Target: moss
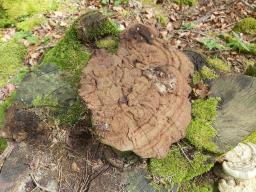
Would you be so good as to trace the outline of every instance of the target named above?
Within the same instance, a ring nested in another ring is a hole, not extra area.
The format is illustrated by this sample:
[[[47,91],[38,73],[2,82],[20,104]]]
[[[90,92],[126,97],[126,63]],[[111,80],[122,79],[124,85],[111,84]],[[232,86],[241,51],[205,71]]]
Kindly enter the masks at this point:
[[[256,35],[256,19],[251,17],[249,17],[241,20],[237,23],[235,25],[233,29],[234,31],[248,34],[255,35]]]
[[[57,98],[53,98],[52,96],[43,97],[39,95],[32,101],[32,105],[35,107],[50,106],[54,107],[58,106],[58,103]]]
[[[168,16],[162,14],[162,13],[158,13],[157,12],[156,17],[158,21],[162,27],[166,27],[169,22],[169,20]]]
[[[194,121],[193,119],[187,129],[187,133],[186,137],[190,142],[192,144],[198,148],[199,149],[205,149],[212,152],[215,152],[217,149],[216,145],[213,143],[212,138],[216,135],[216,131],[212,126],[210,122],[206,122],[202,120],[198,119],[195,119]]]
[[[66,71],[71,74],[70,75],[69,81],[77,86],[78,81],[79,82],[81,70],[88,61],[90,57],[90,53],[86,50],[77,38],[76,33],[76,32],[73,26],[66,32],[66,33],[63,39],[53,48],[46,53],[43,59],[42,63],[46,64],[50,63],[55,64],[61,69]]]
[[[30,16],[39,13],[44,13],[52,10],[56,10],[58,8],[59,2],[60,1],[54,0],[50,0],[52,1],[46,0],[2,0],[2,5],[6,12],[9,18],[17,19],[26,16]]]
[[[217,106],[220,100],[220,98],[210,98],[205,100],[203,99],[199,99],[192,103],[192,114],[193,118],[190,124],[187,129],[187,131],[186,138],[195,146],[199,149],[205,149],[212,152],[216,152],[217,148],[217,146],[213,143],[212,138],[216,135],[216,131],[212,126],[213,123],[215,119],[217,112]]]
[[[15,100],[16,98],[16,93],[12,93],[14,94],[11,94],[11,96],[9,96],[6,100],[1,103],[0,104],[0,128],[2,128],[4,124],[4,116],[6,111],[11,105]]]
[[[214,121],[217,113],[217,106],[220,100],[220,98],[216,97],[212,97],[214,98],[205,99],[207,100],[201,99],[195,100],[192,104],[192,114],[194,118],[199,119],[210,122]]]
[[[213,165],[212,163],[208,164],[206,160],[209,160],[209,156],[205,155],[204,156],[201,152],[197,151],[191,157],[192,159],[190,163],[183,155],[180,151],[178,147],[174,146],[175,147],[172,147],[170,151],[166,157],[162,159],[150,159],[149,167],[149,171],[155,176],[161,177],[163,179],[164,183],[175,184],[190,180],[194,177],[206,172],[210,170],[210,169]]]
[[[198,2],[198,0],[176,0],[174,1],[178,4],[192,6],[196,5]]]
[[[213,72],[209,67],[205,66],[204,65],[200,71],[201,76],[203,80],[210,79],[214,79],[218,77],[218,75]]]
[[[210,58],[209,60],[208,58],[208,63],[210,67],[218,71],[223,72],[230,72],[230,68],[229,65],[222,60],[218,58]]]
[[[89,40],[94,41],[101,38],[108,36],[118,37],[121,31],[120,30],[118,27],[118,25],[113,21],[108,19],[104,21],[99,23],[96,27],[94,26],[88,28],[87,30],[88,38]]]
[[[0,139],[0,154],[4,151],[7,146],[8,145],[6,140],[1,138]]]
[[[101,39],[97,41],[96,40],[96,44],[97,48],[103,48],[108,50],[112,52],[115,52],[117,50],[118,46],[118,40],[116,39],[110,38],[112,37],[109,37]]]
[[[187,182],[186,184],[185,182],[181,188],[180,192],[214,192],[215,190],[214,191],[214,186],[209,184],[202,184],[200,183],[199,185],[195,183]]]
[[[43,15],[37,14],[39,15],[35,15],[26,19],[26,20],[16,24],[16,27],[20,30],[27,31],[31,31],[37,26],[45,22],[46,20],[46,19]]]
[[[195,72],[194,73],[192,77],[192,83],[195,85],[201,81],[202,80],[201,77],[200,73],[197,71]]]
[[[4,86],[7,82],[14,78],[19,72],[25,69],[25,68],[23,65],[23,61],[26,55],[27,52],[26,47],[14,41],[10,41],[6,43],[0,43],[0,77],[1,75],[0,83],[0,87]]]
[[[245,75],[256,77],[256,64],[252,65],[250,65],[246,68]]]
[[[74,125],[82,116],[86,111],[86,108],[82,101],[79,98],[78,100],[74,102],[71,106],[68,107],[68,110],[63,113],[59,114],[58,118],[59,118],[61,124],[65,124]]]
[[[250,142],[256,144],[256,132],[254,132],[252,133],[243,140],[243,142]]]

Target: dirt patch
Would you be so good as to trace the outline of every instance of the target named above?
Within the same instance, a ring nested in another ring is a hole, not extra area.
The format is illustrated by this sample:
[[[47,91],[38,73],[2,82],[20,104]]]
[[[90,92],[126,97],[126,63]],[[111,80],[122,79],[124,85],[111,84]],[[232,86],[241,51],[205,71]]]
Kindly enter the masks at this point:
[[[156,32],[149,27],[141,24],[138,24],[131,27],[122,34],[120,38],[120,44],[116,54],[112,54],[103,49],[97,50],[94,56],[89,62],[82,74],[81,81],[80,95],[86,102],[91,111],[96,133],[102,142],[122,151],[133,151],[138,155],[145,158],[153,157],[160,158],[167,154],[171,144],[177,141],[185,136],[186,128],[191,119],[191,108],[188,96],[190,92],[190,88],[188,82],[189,75],[193,72],[193,65],[184,54],[172,48],[165,42],[156,37]]]

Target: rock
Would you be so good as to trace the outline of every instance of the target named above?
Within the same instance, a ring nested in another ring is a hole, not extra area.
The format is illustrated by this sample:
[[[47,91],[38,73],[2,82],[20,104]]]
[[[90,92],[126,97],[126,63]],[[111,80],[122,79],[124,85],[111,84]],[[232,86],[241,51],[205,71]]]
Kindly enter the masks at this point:
[[[120,44],[116,54],[112,54],[102,49],[97,50],[94,56],[83,71],[80,82],[81,86],[79,91],[81,96],[84,100],[91,111],[94,125],[94,131],[99,137],[102,142],[111,146],[121,151],[132,151],[144,158],[148,158],[153,157],[160,158],[164,157],[167,153],[171,144],[185,137],[186,128],[191,119],[191,106],[188,97],[190,90],[188,83],[189,76],[193,71],[193,65],[183,53],[169,47],[167,43],[157,38],[157,33],[152,29],[145,25],[137,24],[122,33],[120,40]]]

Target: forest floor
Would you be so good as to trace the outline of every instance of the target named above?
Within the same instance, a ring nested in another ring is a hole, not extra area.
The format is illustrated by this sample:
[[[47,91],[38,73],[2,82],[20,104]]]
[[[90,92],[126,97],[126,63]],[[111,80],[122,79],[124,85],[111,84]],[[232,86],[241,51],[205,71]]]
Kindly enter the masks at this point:
[[[42,11],[44,20],[33,27],[29,29],[16,23],[8,25],[0,29],[1,44],[5,44],[15,38],[25,46],[27,50],[26,55],[23,57],[22,66],[18,65],[16,66],[29,71],[39,64],[42,60],[46,52],[52,48],[63,38],[65,33],[77,18],[89,9],[94,9],[99,10],[118,23],[121,29],[125,29],[132,24],[137,23],[143,23],[155,27],[159,32],[159,36],[167,41],[174,47],[181,50],[191,50],[196,51],[204,55],[206,59],[212,59],[219,58],[231,68],[231,72],[242,74],[246,72],[249,66],[256,66],[256,45],[256,34],[249,34],[237,32],[233,30],[237,22],[244,18],[252,17],[256,19],[256,3],[252,0],[202,0],[192,6],[183,5],[170,1],[138,1],[132,0],[128,2],[116,0],[112,1],[97,0],[91,1],[68,0],[61,3],[59,7],[52,10]],[[85,144],[76,133],[71,134],[70,146],[58,146],[53,144],[49,150],[49,158],[44,157],[38,147],[37,158],[30,160],[30,168],[34,169],[38,167],[43,170],[46,168],[59,171],[53,174],[53,175],[63,181],[61,186],[59,186],[59,191],[68,191],[73,188],[76,191],[88,191],[89,184],[92,188],[91,192],[100,189],[109,182],[116,182],[121,174],[100,161],[101,155],[95,155],[94,150],[101,154],[104,149],[100,146],[98,142],[89,139]],[[10,79],[19,73],[20,69],[16,69],[10,73],[10,78],[5,80],[2,83],[0,78],[0,104],[7,100],[19,86]],[[43,190],[42,186],[36,182],[34,175],[30,175],[33,182],[27,187],[34,191],[34,189]],[[101,180],[97,177],[104,172],[112,176]],[[120,187],[109,188],[109,191],[123,191]],[[65,137],[65,130],[60,129],[58,135]],[[27,153],[30,149],[25,146],[19,147]],[[80,154],[89,145],[88,154]],[[22,16],[26,20],[36,15],[30,15]],[[230,42],[226,36],[228,33],[233,37]],[[39,166],[38,162],[41,157],[44,161]],[[0,107],[0,126],[1,124],[1,110],[5,109]],[[0,49],[0,55],[4,53],[6,51]],[[0,69],[0,75],[5,73]],[[68,182],[74,181],[74,186]],[[20,165],[19,169],[23,169],[23,165]],[[38,145],[43,145],[43,142],[39,142]],[[86,175],[86,177],[79,177],[82,175]],[[210,178],[213,175],[206,175]],[[76,128],[80,128],[78,123]],[[37,143],[32,143],[32,147]],[[101,183],[98,187],[97,182]],[[71,170],[74,174],[68,172]],[[86,133],[83,138],[87,137]],[[63,179],[63,175],[67,177]]]

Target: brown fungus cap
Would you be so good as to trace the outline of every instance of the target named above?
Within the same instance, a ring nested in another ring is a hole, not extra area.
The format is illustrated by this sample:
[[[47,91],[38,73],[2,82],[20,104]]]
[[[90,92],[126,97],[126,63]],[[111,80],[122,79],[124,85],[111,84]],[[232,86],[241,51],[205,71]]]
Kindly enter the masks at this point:
[[[121,34],[119,47],[116,54],[110,53],[103,49],[96,50],[95,54],[84,69],[81,78],[80,96],[84,99],[88,107],[92,112],[94,130],[102,142],[115,148],[121,151],[132,151],[144,158],[163,158],[167,153],[171,144],[178,141],[185,136],[186,129],[191,119],[191,105],[188,98],[190,92],[190,88],[188,82],[189,75],[193,72],[193,65],[184,54],[179,51],[169,47],[167,43],[157,38],[156,32],[149,27],[141,24],[136,24]]]

